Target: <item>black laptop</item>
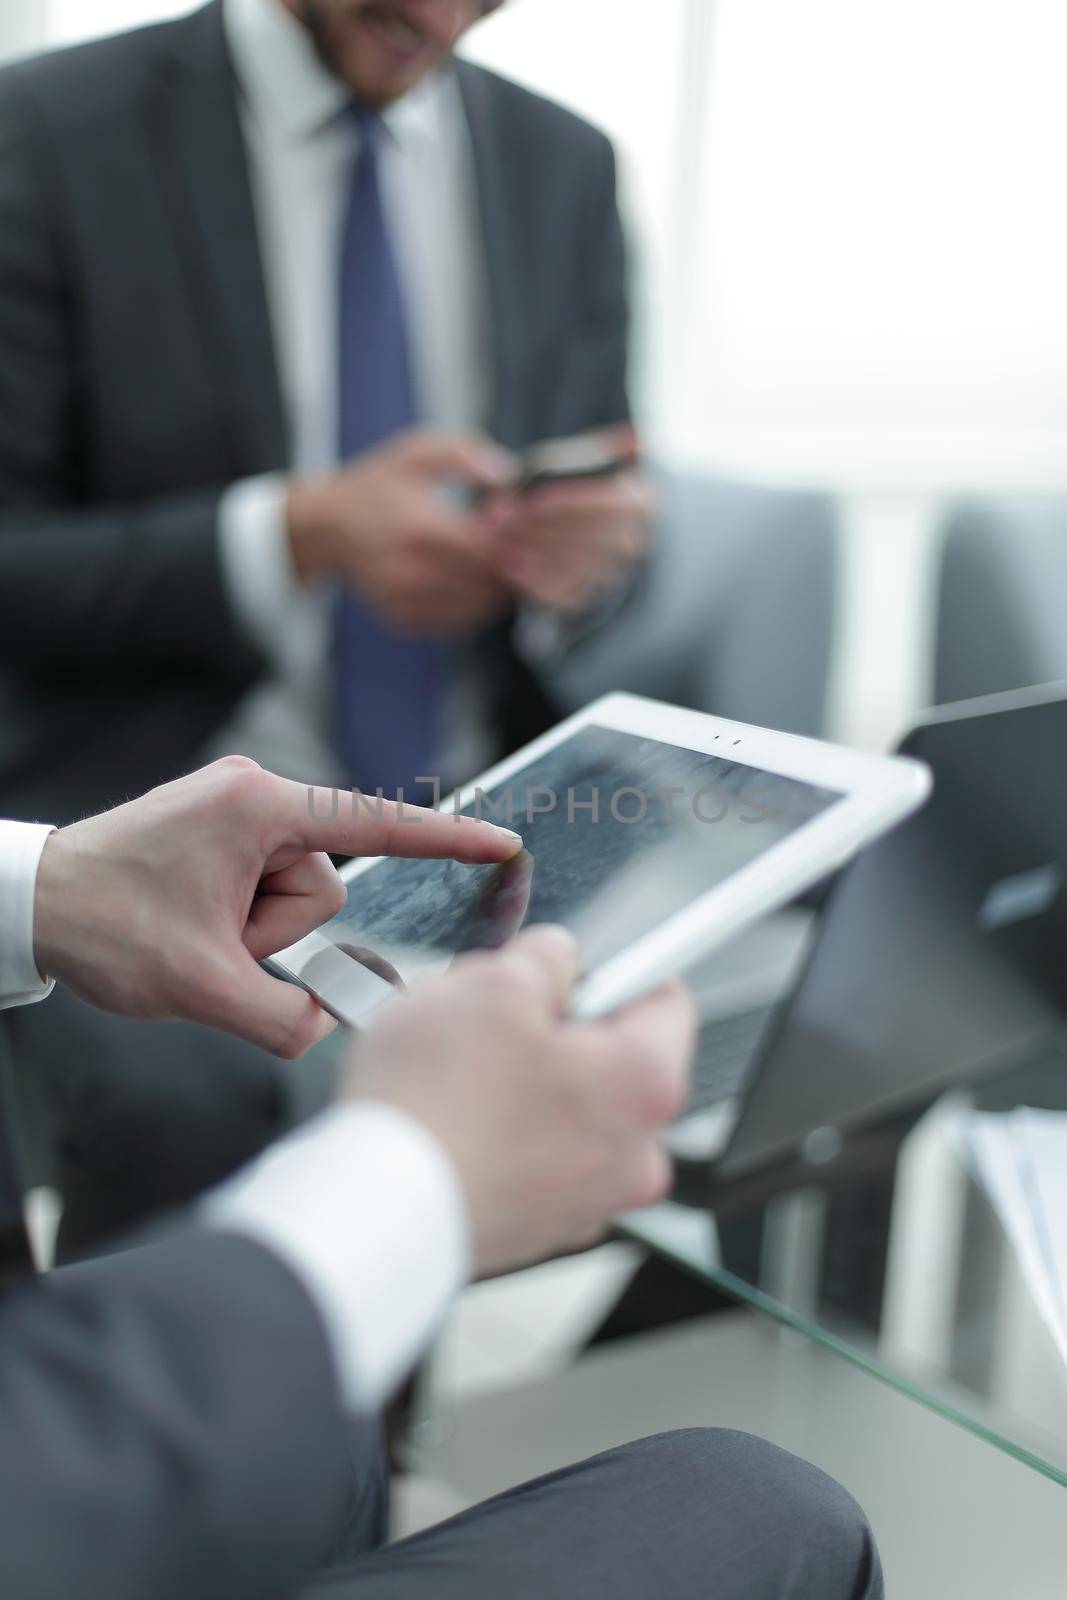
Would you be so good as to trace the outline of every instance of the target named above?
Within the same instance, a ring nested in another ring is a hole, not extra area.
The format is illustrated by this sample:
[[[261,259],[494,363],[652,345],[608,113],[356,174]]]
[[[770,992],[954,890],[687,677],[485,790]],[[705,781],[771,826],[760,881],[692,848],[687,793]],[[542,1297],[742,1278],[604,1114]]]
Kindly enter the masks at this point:
[[[825,905],[798,982],[780,1003],[717,1016],[702,1026],[690,1110],[668,1137],[680,1169],[679,1197],[700,1200],[745,1177],[800,1161],[825,1162],[854,1133],[930,1103],[949,1085],[991,1075],[1059,1048],[1067,1032],[1067,682],[950,705],[932,712],[905,738],[901,750],[926,762],[934,774],[934,793],[924,809],[858,856],[839,876]]]

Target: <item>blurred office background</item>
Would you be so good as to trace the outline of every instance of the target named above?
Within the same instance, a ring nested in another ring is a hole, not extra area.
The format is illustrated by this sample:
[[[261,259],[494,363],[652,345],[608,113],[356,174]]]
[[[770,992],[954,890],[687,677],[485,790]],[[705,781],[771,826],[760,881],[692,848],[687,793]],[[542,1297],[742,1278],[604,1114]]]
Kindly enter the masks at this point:
[[[1067,114],[1060,78],[1067,42],[1067,9],[1049,0],[657,0],[512,0],[468,41],[471,56],[572,106],[605,127],[618,146],[637,278],[635,401],[652,454],[665,465],[736,482],[828,491],[834,496],[837,595],[825,724],[831,733],[862,744],[884,744],[933,693],[937,572],[947,510],[960,493],[1024,494],[1067,489],[1067,226],[1059,196]],[[73,41],[194,9],[184,0],[6,0],[0,11],[0,56]]]
[[[739,666],[710,675],[710,708],[803,724],[777,656],[789,617],[825,616],[830,640],[819,722],[833,736],[883,746],[935,697],[1067,674],[1060,622],[1067,544],[1067,228],[1060,173],[1067,144],[1067,5],[1051,0],[512,0],[464,46],[473,58],[572,106],[616,140],[635,259],[635,402],[651,458],[685,484],[712,484],[692,525],[699,543],[671,592],[719,635],[720,542],[753,548],[760,607],[732,569],[727,578],[750,607],[731,641]],[[625,1366],[602,1360],[588,1386],[551,1395],[535,1386],[566,1365],[634,1268],[634,1249],[622,1246],[471,1292],[440,1349],[424,1444],[451,1472],[439,1511],[496,1485],[493,1475],[549,1465],[572,1429],[575,1451],[613,1441],[595,1419],[632,1432],[705,1416],[770,1433],[835,1469],[870,1506],[901,1595],[1016,1593],[1024,1600],[1062,1593],[1065,1541],[1038,1542],[1062,1517],[1060,1488],[944,1428],[888,1389],[862,1388],[848,1366],[748,1322],[722,1321],[717,1362],[684,1341]],[[2,0],[0,58],[190,11],[187,0]],[[1067,1403],[1046,1360],[1017,1362],[1031,1409]],[[509,1439],[532,1439],[530,1415],[542,1418],[546,1458],[509,1460]],[[947,1214],[942,1180],[908,1215],[925,1239],[928,1218]],[[1034,1557],[1029,1579],[995,1557],[1025,1539]],[[612,660],[591,667],[590,693],[611,685]],[[667,669],[631,686],[672,692]],[[677,635],[646,621],[652,651]],[[767,698],[749,693],[767,656]],[[832,573],[816,558],[820,537],[830,546]],[[789,554],[802,535],[808,542],[799,567]],[[941,1304],[932,1267],[927,1307]],[[465,1404],[465,1433],[451,1416]]]

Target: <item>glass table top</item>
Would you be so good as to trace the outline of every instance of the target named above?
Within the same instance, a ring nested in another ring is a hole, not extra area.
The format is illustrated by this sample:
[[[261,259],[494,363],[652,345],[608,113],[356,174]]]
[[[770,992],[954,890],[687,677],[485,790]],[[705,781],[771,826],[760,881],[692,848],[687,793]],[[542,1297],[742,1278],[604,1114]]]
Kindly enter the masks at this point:
[[[728,1189],[714,1211],[672,1202],[623,1218],[620,1231],[724,1292],[811,1338],[1062,1485],[1067,1483],[1067,1293],[1055,1270],[1057,1252],[1067,1277],[1067,1056],[1030,1064],[991,1081],[954,1090],[895,1124],[855,1137],[826,1174],[781,1173],[780,1187],[769,1181],[759,1202],[731,1203]],[[1045,1191],[1028,1168],[1030,1129],[1040,1132]]]

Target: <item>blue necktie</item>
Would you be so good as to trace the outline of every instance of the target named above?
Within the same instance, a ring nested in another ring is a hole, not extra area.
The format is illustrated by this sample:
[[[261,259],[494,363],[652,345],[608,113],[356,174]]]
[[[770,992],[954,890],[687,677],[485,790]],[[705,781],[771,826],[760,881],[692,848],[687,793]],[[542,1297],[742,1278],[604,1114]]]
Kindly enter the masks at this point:
[[[360,138],[343,233],[340,288],[339,446],[342,461],[374,447],[416,422],[412,375],[402,290],[383,206],[379,178],[378,143],[384,132],[379,116],[360,107],[353,112]],[[344,590],[336,601],[334,652],[337,741],[349,781],[369,793],[381,788],[389,799],[402,787],[409,802],[419,800],[414,777],[428,774],[437,747],[441,646],[394,630],[353,592]]]

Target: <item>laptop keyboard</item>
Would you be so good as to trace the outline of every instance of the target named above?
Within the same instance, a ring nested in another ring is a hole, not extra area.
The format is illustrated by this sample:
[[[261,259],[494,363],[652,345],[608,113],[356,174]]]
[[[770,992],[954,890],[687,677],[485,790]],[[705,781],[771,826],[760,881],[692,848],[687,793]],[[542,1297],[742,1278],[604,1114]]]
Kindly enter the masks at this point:
[[[736,1094],[753,1063],[762,1038],[779,1008],[773,1005],[766,1005],[751,1010],[709,1020],[700,1027],[693,1069],[690,1099],[687,1114],[707,1108]]]

